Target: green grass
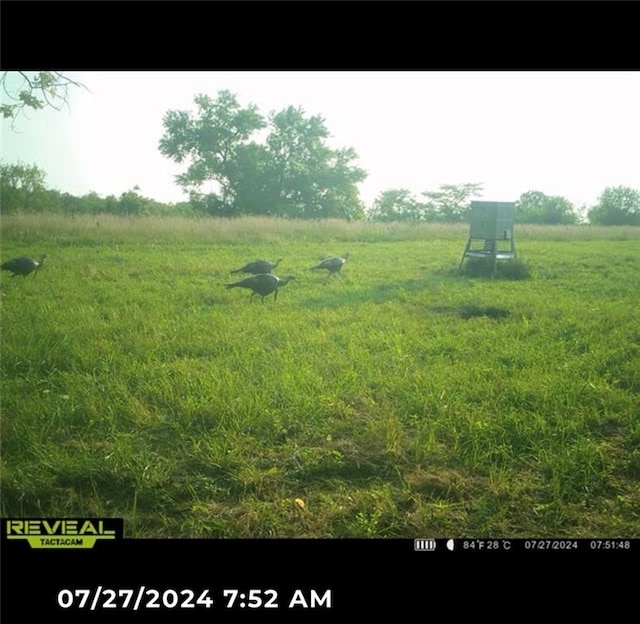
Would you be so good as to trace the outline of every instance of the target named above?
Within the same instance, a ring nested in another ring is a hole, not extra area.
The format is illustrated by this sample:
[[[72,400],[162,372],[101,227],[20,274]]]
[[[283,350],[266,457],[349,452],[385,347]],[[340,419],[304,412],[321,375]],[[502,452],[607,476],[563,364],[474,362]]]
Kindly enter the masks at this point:
[[[1,282],[2,515],[9,516],[123,516],[127,536],[219,537],[586,536],[640,537],[640,314],[639,310],[640,232],[635,228],[517,227],[518,261],[499,263],[495,280],[470,262],[457,272],[467,233],[466,227],[247,219],[227,220],[35,216],[2,217],[2,256],[49,254],[38,276],[10,278],[5,272]],[[224,288],[230,270],[258,257],[284,258],[277,273],[297,276],[273,299],[249,301],[249,291]],[[308,269],[325,254],[352,253],[341,276],[329,279]]]

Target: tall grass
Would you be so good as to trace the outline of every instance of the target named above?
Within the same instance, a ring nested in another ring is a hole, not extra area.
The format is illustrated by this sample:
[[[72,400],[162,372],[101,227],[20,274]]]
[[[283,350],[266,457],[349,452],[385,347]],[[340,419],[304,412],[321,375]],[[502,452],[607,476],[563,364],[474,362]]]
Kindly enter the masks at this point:
[[[640,499],[640,315],[638,311],[639,233],[632,228],[516,228],[519,271],[501,270],[496,278],[457,269],[468,233],[465,227],[247,219],[223,220],[11,216],[2,220],[2,257],[44,251],[50,255],[36,278],[2,277],[1,387],[2,391],[2,514],[15,516],[102,515],[125,517],[128,535],[237,537],[280,536],[390,537],[424,535],[471,536],[638,536]],[[297,275],[274,300],[250,302],[246,291],[224,289],[230,270],[259,257],[284,257],[279,271]],[[320,257],[349,250],[351,255],[340,276],[329,278],[308,270]]]
[[[225,245],[234,245],[242,243],[319,242],[346,242],[459,241],[468,234],[467,224],[439,224],[418,222],[380,223],[365,221],[346,222],[338,219],[303,220],[263,217],[248,217],[217,219],[207,218],[141,216],[129,217],[110,215],[59,215],[26,213],[3,216],[1,226],[1,235],[4,240],[25,245],[53,242],[60,245],[113,244],[131,242],[215,243]],[[630,226],[593,226],[589,225],[557,226],[517,225],[516,234],[518,240],[554,240],[558,241],[579,240],[638,240],[637,228]]]

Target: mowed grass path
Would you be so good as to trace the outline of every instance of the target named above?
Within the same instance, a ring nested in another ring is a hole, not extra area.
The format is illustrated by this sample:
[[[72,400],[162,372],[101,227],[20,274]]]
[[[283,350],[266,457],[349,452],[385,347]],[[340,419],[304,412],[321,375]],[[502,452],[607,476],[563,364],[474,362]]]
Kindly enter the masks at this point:
[[[35,278],[2,276],[1,388],[2,410],[2,515],[7,516],[123,516],[127,535],[142,537],[189,537],[640,536],[640,232],[631,228],[516,228],[519,260],[530,272],[529,279],[471,277],[457,272],[468,229],[463,227],[288,222],[260,219],[229,220],[3,217],[2,258],[47,252],[46,264]],[[276,273],[297,278],[263,303],[244,289],[224,289],[230,270],[258,257],[284,259]],[[309,270],[322,256],[351,252],[340,278]]]

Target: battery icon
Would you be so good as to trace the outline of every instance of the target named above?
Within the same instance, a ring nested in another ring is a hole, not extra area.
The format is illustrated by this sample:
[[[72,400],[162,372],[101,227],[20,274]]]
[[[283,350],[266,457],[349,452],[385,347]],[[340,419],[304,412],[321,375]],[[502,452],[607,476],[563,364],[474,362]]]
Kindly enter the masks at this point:
[[[414,540],[414,551],[435,551],[437,546],[435,539],[427,538],[419,538]]]

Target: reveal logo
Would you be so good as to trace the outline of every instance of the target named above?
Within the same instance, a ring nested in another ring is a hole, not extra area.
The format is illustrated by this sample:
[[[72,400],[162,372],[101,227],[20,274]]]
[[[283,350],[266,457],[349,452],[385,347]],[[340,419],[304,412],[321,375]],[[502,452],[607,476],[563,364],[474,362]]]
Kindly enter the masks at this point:
[[[34,548],[93,548],[97,540],[108,540],[123,539],[123,519],[74,519],[66,518],[64,519],[3,519],[3,537],[9,540],[26,540]]]

